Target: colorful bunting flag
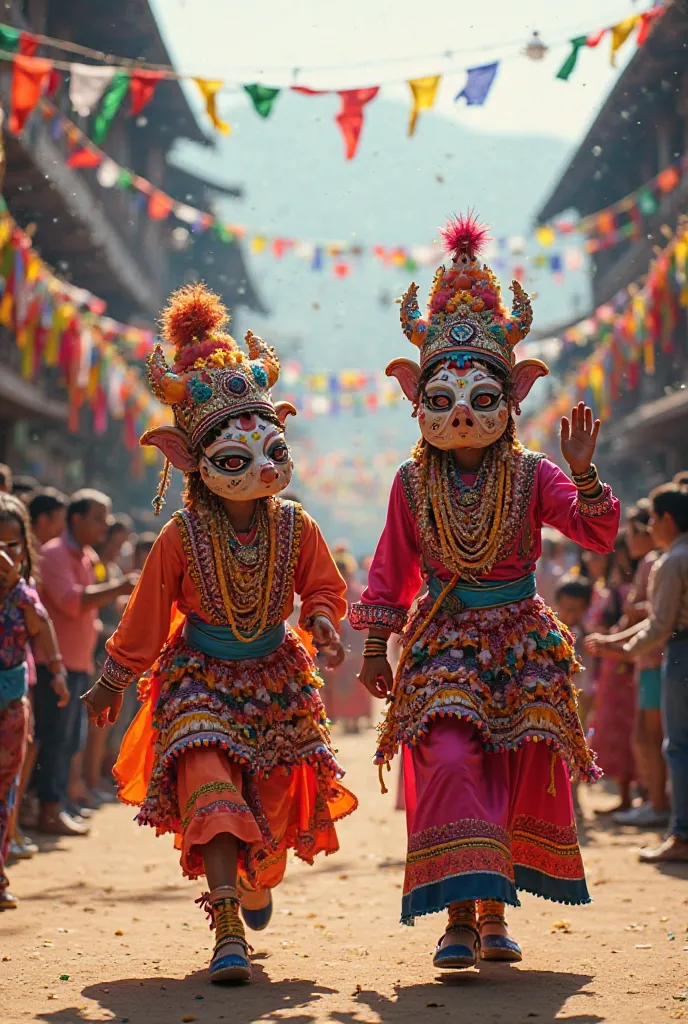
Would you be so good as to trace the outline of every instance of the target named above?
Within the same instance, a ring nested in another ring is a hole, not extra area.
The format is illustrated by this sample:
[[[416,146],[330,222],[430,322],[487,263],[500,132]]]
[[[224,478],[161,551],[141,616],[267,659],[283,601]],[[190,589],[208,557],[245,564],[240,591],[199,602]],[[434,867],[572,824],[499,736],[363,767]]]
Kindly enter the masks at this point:
[[[255,110],[262,118],[267,119],[271,112],[275,102],[280,92],[280,89],[267,87],[260,84],[244,85],[244,89],[251,99]]]
[[[492,63],[468,69],[467,74],[467,80],[463,88],[455,98],[455,102],[464,97],[467,105],[483,105],[488,95],[497,73],[499,62]]]
[[[108,90],[103,99],[100,111],[95,120],[93,135],[95,143],[100,144],[105,140],[111,124],[119,109],[127,93],[129,86],[129,73],[119,70],[114,76]]]
[[[224,135],[230,135],[230,126],[220,118],[217,112],[217,93],[222,88],[224,83],[220,80],[209,80],[201,78],[194,79],[204,99],[206,106],[206,111],[214,127]]]
[[[418,117],[420,112],[430,110],[434,104],[438,88],[441,80],[441,76],[432,76],[408,81],[412,94],[413,107],[411,111],[408,129],[408,136],[412,137],[415,132]]]
[[[612,66],[615,66],[615,55],[619,49],[627,39],[640,20],[640,15],[634,15],[611,27],[611,45],[610,62]]]
[[[114,77],[115,69],[111,67],[76,64],[71,64],[70,71],[69,99],[72,106],[79,115],[85,118],[89,117],[93,109],[98,103]]]
[[[160,72],[142,70],[132,73],[130,80],[129,87],[131,98],[131,107],[130,116],[137,117],[152,100],[157,84],[166,77]]]
[[[66,162],[66,166],[75,169],[97,168],[101,162],[101,157],[98,152],[86,147],[84,147],[74,151],[69,157]]]
[[[565,81],[567,81],[576,66],[580,50],[588,44],[588,36],[580,36],[572,39],[570,42],[572,48],[570,53],[557,73],[556,78]]]
[[[636,42],[637,46],[640,47],[644,45],[649,35],[655,21],[663,15],[667,9],[664,4],[658,3],[649,10],[640,14],[639,19],[640,22]]]
[[[335,117],[344,138],[346,160],[352,160],[356,153],[363,123],[363,107],[376,97],[379,91],[379,87],[373,87],[353,90],[343,91],[339,93],[342,103],[340,111]]]
[[[150,196],[148,203],[148,215],[154,220],[163,220],[168,217],[173,208],[174,204],[171,198],[159,190],[154,190]]]
[[[52,67],[50,60],[18,54],[13,57],[13,72],[11,88],[11,110],[8,129],[16,135],[21,134],[27,119],[36,106],[49,78]]]

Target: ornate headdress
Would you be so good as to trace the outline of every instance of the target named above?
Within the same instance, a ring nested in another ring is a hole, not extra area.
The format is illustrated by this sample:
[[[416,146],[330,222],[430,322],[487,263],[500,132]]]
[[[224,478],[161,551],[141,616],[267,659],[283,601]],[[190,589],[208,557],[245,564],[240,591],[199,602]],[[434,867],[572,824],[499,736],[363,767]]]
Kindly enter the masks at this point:
[[[158,446],[165,453],[166,461],[154,507],[159,513],[167,483],[170,461],[185,473],[196,468],[194,450],[205,435],[223,421],[249,411],[277,416],[283,424],[285,416],[297,411],[287,402],[273,403],[270,391],[279,378],[280,365],[274,349],[250,331],[245,336],[249,354],[244,353],[233,338],[222,329],[229,323],[228,313],[220,298],[201,283],[186,286],[173,293],[161,318],[163,338],[173,346],[175,359],[171,367],[167,364],[160,344],[156,345],[148,360],[147,373],[152,392],[160,401],[173,408],[175,427],[156,427],[142,435],[141,444]]]
[[[162,402],[173,407],[176,425],[186,433],[192,446],[217,424],[230,416],[236,416],[247,410],[276,412],[269,391],[279,378],[280,364],[274,350],[250,331],[245,335],[249,355],[241,351],[233,337],[221,330],[230,320],[220,298],[200,283],[186,286],[174,293],[162,315],[162,336],[175,347],[175,359],[171,369],[167,364],[161,346],[157,345],[148,360],[148,377],[153,394]]]
[[[422,319],[417,300],[417,286],[413,282],[402,299],[400,316],[402,327],[409,340],[420,349],[420,365],[423,370],[429,363],[453,354],[472,355],[491,362],[509,374],[515,363],[514,346],[528,334],[532,320],[530,300],[517,281],[511,287],[514,294],[513,310],[509,317],[502,303],[500,286],[493,272],[478,260],[481,248],[487,240],[487,230],[471,214],[450,220],[442,232],[447,253],[453,255],[450,269],[440,266],[435,275],[429,298],[429,317]]]

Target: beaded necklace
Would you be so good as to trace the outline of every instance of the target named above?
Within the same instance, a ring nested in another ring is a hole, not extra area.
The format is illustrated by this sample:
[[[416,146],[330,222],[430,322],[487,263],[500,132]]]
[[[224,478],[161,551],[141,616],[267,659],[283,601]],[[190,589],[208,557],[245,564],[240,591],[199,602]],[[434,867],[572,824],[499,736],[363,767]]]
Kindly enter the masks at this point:
[[[451,452],[427,446],[417,467],[416,503],[419,529],[424,546],[431,558],[462,578],[488,573],[496,563],[506,556],[515,542],[526,514],[537,464],[539,457],[506,439],[502,439],[488,448],[473,485],[468,485],[462,480]]]
[[[276,539],[276,510],[271,498],[259,503],[256,518],[256,533],[254,542],[249,545],[241,544],[225,510],[218,502],[210,513],[210,535],[217,576],[227,620],[237,640],[249,643],[266,630],[274,571]]]

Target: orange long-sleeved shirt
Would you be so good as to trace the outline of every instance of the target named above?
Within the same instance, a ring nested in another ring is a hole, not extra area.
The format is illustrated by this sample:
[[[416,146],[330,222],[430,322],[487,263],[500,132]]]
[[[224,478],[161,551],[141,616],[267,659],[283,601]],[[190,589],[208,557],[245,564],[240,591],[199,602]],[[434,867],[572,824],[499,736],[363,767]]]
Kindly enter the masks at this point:
[[[106,645],[107,654],[121,666],[140,676],[154,663],[168,637],[175,607],[184,616],[194,613],[203,618],[200,596],[187,570],[186,559],[178,524],[172,519],[163,528],[148,556],[138,583],[132,594],[119,626]],[[346,587],[315,521],[303,512],[300,547],[294,578],[294,589],[301,599],[301,626],[316,615],[324,615],[337,627],[346,614]],[[293,611],[293,594],[287,597],[281,613],[285,621]]]

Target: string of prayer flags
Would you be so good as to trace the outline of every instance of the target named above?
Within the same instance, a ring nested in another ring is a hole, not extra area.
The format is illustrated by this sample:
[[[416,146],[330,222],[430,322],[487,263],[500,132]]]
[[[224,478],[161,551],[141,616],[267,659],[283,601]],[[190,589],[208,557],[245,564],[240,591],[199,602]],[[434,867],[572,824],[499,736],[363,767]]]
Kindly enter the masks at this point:
[[[89,117],[93,109],[98,103],[114,77],[115,71],[114,67],[73,64],[70,69],[69,99],[72,106],[79,115],[85,118]]]
[[[353,90],[343,91],[339,93],[342,103],[340,111],[335,117],[344,138],[345,146],[345,155],[347,160],[353,159],[356,153],[364,119],[363,109],[365,105],[374,99],[379,91],[379,87],[373,87]]]
[[[11,90],[11,107],[9,123],[10,130],[17,136],[22,132],[27,119],[36,106],[51,74],[52,65],[49,60],[21,54],[16,54],[13,59],[13,72]]]
[[[131,99],[131,105],[130,116],[137,117],[151,101],[157,86],[164,76],[161,72],[142,70],[132,73],[129,84],[129,88]]]
[[[107,91],[104,96],[99,112],[95,120],[93,133],[95,142],[100,145],[107,136],[110,126],[122,103],[128,91],[130,77],[128,73],[120,71],[115,74]]]
[[[217,94],[223,86],[224,83],[220,80],[209,80],[201,78],[195,78],[194,80],[200,91],[205,101],[207,114],[213,125],[221,134],[230,135],[230,125],[221,119],[217,111]]]
[[[277,88],[271,88],[260,84],[244,85],[244,90],[249,96],[257,113],[264,119],[268,118],[273,108],[275,102],[281,90]]]
[[[462,98],[466,99],[466,106],[479,105],[484,105],[497,73],[499,62],[488,64],[468,69],[466,82],[463,88],[455,97],[455,102]]]
[[[411,90],[413,106],[410,115],[408,130],[408,136],[412,137],[415,133],[418,117],[421,111],[429,111],[434,104],[440,82],[442,76],[430,76],[409,81],[408,84]]]

